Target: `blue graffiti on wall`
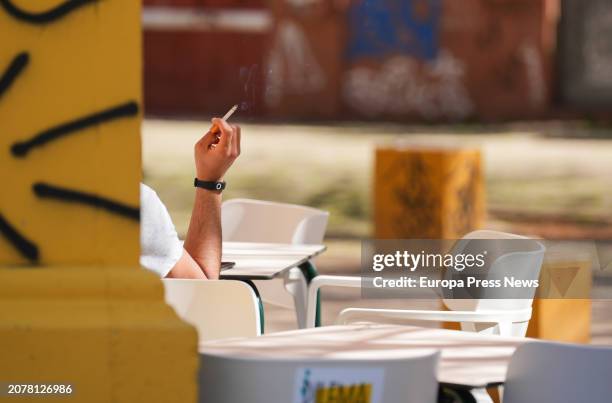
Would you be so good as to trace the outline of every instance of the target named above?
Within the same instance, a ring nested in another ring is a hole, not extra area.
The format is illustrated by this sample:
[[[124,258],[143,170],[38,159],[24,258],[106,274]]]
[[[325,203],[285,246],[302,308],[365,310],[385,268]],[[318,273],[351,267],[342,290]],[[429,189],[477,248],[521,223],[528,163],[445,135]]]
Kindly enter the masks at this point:
[[[347,54],[349,59],[353,61],[362,58],[378,58],[398,54],[410,55],[425,60],[431,60],[436,58],[438,49],[438,31],[441,12],[441,0],[356,0],[349,10],[349,34]]]

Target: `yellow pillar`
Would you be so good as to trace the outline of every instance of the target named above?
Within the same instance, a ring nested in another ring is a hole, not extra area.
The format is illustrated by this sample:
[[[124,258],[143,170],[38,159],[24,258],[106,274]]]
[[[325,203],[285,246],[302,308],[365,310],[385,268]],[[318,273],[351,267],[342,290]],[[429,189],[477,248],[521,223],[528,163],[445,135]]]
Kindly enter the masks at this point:
[[[0,116],[0,344],[2,348],[0,375],[1,382],[72,384],[73,393],[63,398],[68,402],[188,402],[196,400],[197,347],[194,329],[180,321],[164,301],[160,279],[138,267],[139,243],[139,208],[141,96],[141,55],[140,4],[136,1],[108,0],[79,2],[48,0],[9,0],[0,5]],[[19,401],[40,401],[40,395],[32,395]],[[2,390],[0,400],[7,398]]]

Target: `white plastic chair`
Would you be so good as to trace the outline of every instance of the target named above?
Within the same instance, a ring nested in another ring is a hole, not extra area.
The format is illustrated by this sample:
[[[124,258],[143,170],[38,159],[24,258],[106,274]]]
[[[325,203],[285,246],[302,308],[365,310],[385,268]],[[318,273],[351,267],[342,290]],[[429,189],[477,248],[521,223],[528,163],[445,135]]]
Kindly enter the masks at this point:
[[[301,244],[321,244],[325,234],[329,213],[318,209],[297,205],[247,199],[233,199],[223,202],[221,212],[223,241]],[[278,281],[271,280],[254,281],[264,302],[283,307],[295,309],[298,327],[304,329],[306,322],[307,282],[301,270],[295,268],[288,271],[283,278],[283,285]]]
[[[442,300],[449,311],[353,308],[349,308],[342,311],[337,319],[337,324],[345,324],[364,316],[408,320],[447,322],[460,322],[462,330],[507,336],[524,337],[532,311],[533,293],[530,298],[520,299],[490,299],[486,298],[478,299],[456,299],[446,298]],[[533,246],[527,250],[510,252],[499,256],[491,266],[487,274],[494,277],[510,271],[521,272],[520,278],[538,278],[544,255],[545,247],[539,242],[534,240],[528,244]],[[323,286],[361,287],[361,277],[333,276],[318,276],[310,283],[307,319],[308,327],[314,327],[314,317],[316,309],[316,296],[319,289]],[[495,240],[522,239],[529,240],[529,238],[513,234],[492,231],[481,230],[468,233],[463,239],[467,240],[486,239]],[[459,247],[465,247],[465,242],[461,242]]]
[[[525,403],[529,402],[546,403],[580,403],[584,402],[593,403],[608,403],[612,401],[612,384],[609,379],[612,372],[612,348],[608,347],[574,345],[557,343],[542,342],[526,343],[517,349],[511,360],[508,370],[504,390],[503,403]]]
[[[175,309],[177,315],[197,329],[199,342],[236,337],[253,337],[261,334],[259,302],[252,288],[247,284],[239,281],[223,280],[163,279],[166,302]]]
[[[382,397],[365,401],[378,401],[388,403],[435,403],[437,399],[438,383],[436,377],[436,372],[439,353],[434,351],[426,351],[411,357],[399,357],[397,352],[390,358],[343,358],[302,358],[298,359],[261,357],[229,356],[204,352],[201,357],[199,384],[200,396],[199,401],[203,403],[234,403],[239,402],[260,403],[283,402],[317,402],[311,393],[317,393],[307,386],[302,392],[307,377],[304,375],[308,369],[313,376],[324,371],[329,371],[326,377],[326,386],[335,380],[340,384],[349,385],[368,383],[368,375],[363,375],[364,380],[353,383],[345,381],[352,371],[359,372],[380,373],[380,382],[372,381],[372,394],[381,393]],[[350,401],[338,399],[333,401]],[[307,397],[302,399],[302,393]]]
[[[304,244],[318,244],[322,243],[327,224],[329,213],[324,211],[309,207],[297,205],[248,199],[234,199],[223,202],[222,207],[222,217],[223,241]]]

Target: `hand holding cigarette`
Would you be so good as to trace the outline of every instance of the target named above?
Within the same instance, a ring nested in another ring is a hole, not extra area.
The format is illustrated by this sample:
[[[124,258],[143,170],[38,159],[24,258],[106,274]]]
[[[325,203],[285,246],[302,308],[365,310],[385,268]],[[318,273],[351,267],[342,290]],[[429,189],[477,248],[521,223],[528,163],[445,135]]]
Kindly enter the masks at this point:
[[[218,125],[217,125],[213,123],[213,124],[209,130],[209,132],[210,132],[217,136],[217,141],[213,143],[210,147],[213,148],[218,144],[221,133],[220,129],[219,129]],[[227,122],[232,115],[238,110],[238,104],[236,104],[220,119]]]
[[[221,119],[215,117],[212,121],[213,124],[208,132],[196,143],[194,152],[195,156],[196,174],[198,179],[208,181],[221,181],[226,172],[240,154],[240,149],[241,131],[239,126],[228,124],[226,120],[237,110],[238,106],[236,105]]]

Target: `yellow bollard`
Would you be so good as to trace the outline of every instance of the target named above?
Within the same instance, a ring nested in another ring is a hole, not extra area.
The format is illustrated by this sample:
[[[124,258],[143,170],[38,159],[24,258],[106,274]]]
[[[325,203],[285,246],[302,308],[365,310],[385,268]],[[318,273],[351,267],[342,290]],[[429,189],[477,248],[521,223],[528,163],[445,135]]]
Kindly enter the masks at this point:
[[[376,152],[374,194],[374,210],[375,238],[380,239],[459,239],[470,231],[482,228],[485,220],[485,196],[480,151],[475,149],[427,147],[415,146],[409,147],[378,148]],[[456,323],[443,323],[444,328],[458,330],[460,326]]]
[[[412,147],[410,148],[377,148],[376,155],[374,194],[374,211],[375,237],[379,239],[453,239],[460,238],[468,232],[482,227],[485,219],[485,199],[480,150],[426,147]]]
[[[540,278],[541,287],[533,304],[533,312],[527,333],[527,337],[558,341],[589,344],[590,340],[591,322],[591,301],[588,297],[591,291],[592,283],[592,257],[588,255],[581,256],[575,253],[561,253],[557,251],[548,253],[542,266]],[[569,250],[569,245],[564,247]]]
[[[193,402],[197,399],[196,378],[198,362],[195,329],[181,322],[164,302],[162,284],[156,276],[138,268],[141,95],[141,9],[138,1],[106,0],[102,1],[6,0],[0,7],[0,52],[0,230],[0,381],[4,390],[7,383],[71,385],[71,393],[62,397],[63,402]],[[40,393],[19,397],[19,401],[41,401]],[[0,389],[0,400],[13,399]]]

